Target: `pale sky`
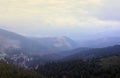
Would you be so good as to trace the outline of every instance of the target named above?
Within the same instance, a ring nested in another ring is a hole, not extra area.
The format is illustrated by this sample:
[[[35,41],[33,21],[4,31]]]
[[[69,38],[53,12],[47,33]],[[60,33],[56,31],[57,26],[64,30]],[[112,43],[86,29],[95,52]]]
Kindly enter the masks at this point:
[[[0,0],[0,28],[8,29],[15,32],[26,35],[33,36],[65,36],[76,37],[80,36],[82,37],[93,36],[99,34],[115,32],[120,30],[120,0]]]

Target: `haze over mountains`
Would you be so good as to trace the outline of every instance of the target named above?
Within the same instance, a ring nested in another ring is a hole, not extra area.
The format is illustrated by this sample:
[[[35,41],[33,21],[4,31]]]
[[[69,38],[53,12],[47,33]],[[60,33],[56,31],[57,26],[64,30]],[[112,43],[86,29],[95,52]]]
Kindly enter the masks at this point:
[[[100,65],[101,64],[104,64],[104,65],[101,66],[106,66],[112,63],[113,66],[113,63],[111,62],[107,64],[105,64],[104,63],[104,61],[111,59],[115,60],[114,59],[119,61],[120,49],[120,44],[119,46],[120,40],[120,38],[118,37],[106,37],[95,40],[81,41],[75,41],[69,38],[64,36],[56,37],[33,37],[29,37],[23,36],[19,34],[9,31],[1,29],[0,30],[0,59],[2,60],[9,64],[13,64],[26,69],[34,71],[41,74],[47,77],[62,78],[60,77],[65,75],[65,76],[73,78],[77,75],[73,72],[77,72],[79,68],[81,71],[90,72],[91,72],[91,69],[94,70],[98,68],[101,70],[99,71],[105,70],[98,66],[97,60],[99,60]],[[30,76],[32,75],[38,77],[39,75],[27,71],[23,71],[30,74]],[[92,67],[89,68],[83,66],[90,66],[92,65],[98,67],[93,69]],[[72,71],[74,76],[71,76],[69,71]],[[19,68],[14,69],[10,67],[11,72],[13,70],[15,70]],[[82,75],[86,76],[84,74],[79,74],[78,76]],[[119,65],[119,63],[115,63],[115,65]],[[93,72],[91,75],[94,76],[95,76]],[[19,71],[17,72],[22,73],[22,71]],[[81,68],[85,68],[87,70],[85,70]],[[80,68],[78,65],[78,64],[81,66]],[[56,70],[56,68],[58,69],[60,70]],[[110,70],[111,72],[114,70]],[[52,72],[56,72],[56,74],[54,73]],[[40,75],[41,78],[43,77]],[[77,69],[75,68],[76,66],[77,68]],[[107,74],[105,73],[104,73],[105,75]],[[94,60],[96,61],[91,61]],[[69,63],[69,67],[68,65]],[[47,69],[46,67],[47,65]]]
[[[12,32],[1,29],[0,30],[0,40],[1,44],[0,42],[1,48],[0,46],[1,50],[2,50],[4,51],[8,49],[19,49],[23,51],[23,52],[35,54],[41,54],[39,55],[53,53],[56,51],[59,51],[71,49],[77,45],[75,45],[76,43],[74,41],[66,37],[62,37],[50,38],[30,38],[23,36],[20,35]]]
[[[116,46],[112,46],[101,48],[97,48],[89,49],[81,51],[78,49],[79,50],[75,50],[72,52],[77,52],[73,54],[68,56],[69,57],[65,57],[65,60],[73,60],[82,59],[86,59],[99,58],[107,56],[118,55],[120,54],[120,45],[114,45]]]
[[[79,42],[79,47],[84,47],[82,46],[87,47],[96,48],[100,48],[114,45],[120,44],[120,37],[104,37],[102,38],[90,40],[86,40],[82,41],[84,40],[80,41],[76,41]]]
[[[51,38],[53,37],[49,38],[31,38],[27,37],[14,33],[13,32],[1,29],[0,30],[0,59],[2,59],[10,62],[17,65],[28,68],[28,66],[33,65],[34,63],[34,66],[40,64],[44,64],[44,63],[57,58],[62,57],[58,55],[57,56],[57,52],[64,51],[64,50],[68,50],[72,49],[76,47],[76,43],[72,40],[66,37],[57,37]],[[39,59],[39,63],[35,64],[36,61],[38,62],[37,59],[38,61]]]
[[[111,46],[116,45],[120,43],[120,37],[106,37],[95,40],[81,41],[75,41],[69,38],[64,36],[58,37],[48,37],[38,38],[34,37],[30,38],[32,37],[27,37],[14,33],[13,32],[1,29],[0,30],[0,48],[2,52],[3,50],[3,52],[8,50],[11,49],[11,50],[14,49],[22,50],[22,52],[33,54],[37,54],[42,55],[55,53],[64,51],[71,50],[77,48],[97,48]]]
[[[0,38],[1,42],[1,47],[4,47],[2,48],[5,52],[5,50],[10,49],[19,49],[23,51],[23,52],[30,53],[32,52],[36,53],[40,51],[41,51],[41,54],[46,48],[46,50],[48,49],[44,46],[35,42],[34,42],[31,40],[25,37],[12,32],[7,31],[2,29],[0,29],[0,36],[1,40]]]
[[[120,78],[120,20],[120,0],[0,0],[0,78]]]
[[[41,44],[45,45],[45,46],[55,50],[56,51],[63,51],[73,49],[77,47],[77,43],[73,40],[65,36],[61,36],[59,37],[47,37],[37,38],[33,37],[35,38],[30,38],[33,40],[40,43]]]

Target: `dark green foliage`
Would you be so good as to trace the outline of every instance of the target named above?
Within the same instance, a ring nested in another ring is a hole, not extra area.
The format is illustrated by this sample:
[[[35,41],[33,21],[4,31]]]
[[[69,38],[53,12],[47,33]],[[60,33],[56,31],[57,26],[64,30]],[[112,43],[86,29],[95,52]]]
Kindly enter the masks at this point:
[[[19,68],[13,65],[7,64],[3,61],[0,61],[0,78],[45,78],[39,75],[34,72],[29,71],[22,68]]]
[[[112,57],[111,55],[110,57],[101,58],[97,59],[89,60],[86,61],[80,60],[69,61],[63,62],[50,63],[43,66],[40,66],[38,70],[36,71],[48,77],[49,78],[120,78],[120,64],[119,62],[115,64],[113,62],[112,64],[113,61],[111,61],[111,62],[111,63],[107,63],[107,64],[111,64],[106,66],[107,65],[103,62],[110,59],[111,60],[111,57],[114,61],[115,58],[116,59],[113,55]],[[120,59],[120,58],[120,56],[115,56],[118,57],[119,57],[119,58],[117,58],[118,59]]]

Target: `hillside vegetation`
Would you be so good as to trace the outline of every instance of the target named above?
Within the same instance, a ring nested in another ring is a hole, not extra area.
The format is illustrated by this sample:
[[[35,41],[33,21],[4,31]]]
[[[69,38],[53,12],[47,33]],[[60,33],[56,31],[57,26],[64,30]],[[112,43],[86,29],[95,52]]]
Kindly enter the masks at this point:
[[[81,60],[67,61],[62,62],[50,63],[43,66],[40,66],[38,70],[36,71],[48,77],[49,78],[120,78],[120,56],[113,55],[113,56],[98,58],[99,59],[94,59],[85,61]]]
[[[34,72],[29,71],[22,68],[19,68],[13,65],[5,63],[4,61],[0,61],[0,78],[45,78],[39,75]]]

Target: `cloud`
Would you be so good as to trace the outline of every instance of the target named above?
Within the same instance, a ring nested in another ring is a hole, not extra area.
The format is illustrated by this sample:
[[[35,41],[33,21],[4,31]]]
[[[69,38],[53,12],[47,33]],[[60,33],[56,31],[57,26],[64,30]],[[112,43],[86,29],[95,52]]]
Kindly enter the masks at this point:
[[[0,26],[0,27],[9,29],[20,33],[32,35],[62,35],[73,35],[80,34],[82,35],[87,34],[87,35],[103,31],[107,31],[109,29],[114,29],[119,28],[118,26],[120,25],[119,21],[115,21],[118,20],[120,18],[119,11],[118,9],[120,8],[119,4],[119,0],[113,1],[115,0],[0,0],[0,24],[3,26]]]
[[[54,24],[55,23],[62,24],[70,22],[78,18],[78,17],[83,18],[84,18],[84,16],[90,15],[88,14],[92,12],[90,11],[96,11],[97,7],[96,9],[95,7],[100,5],[101,4],[100,0],[75,0],[77,1],[73,0],[0,0],[0,5],[1,9],[0,16],[3,20],[10,19],[10,20],[23,19],[27,19],[27,18],[31,19],[35,18],[39,18],[45,21],[46,22]],[[72,22],[71,24],[73,24]]]
[[[119,15],[120,11],[120,3],[119,5],[120,1],[120,0],[105,0],[104,3],[97,13],[97,17],[102,20],[107,20],[120,21],[120,13]]]

